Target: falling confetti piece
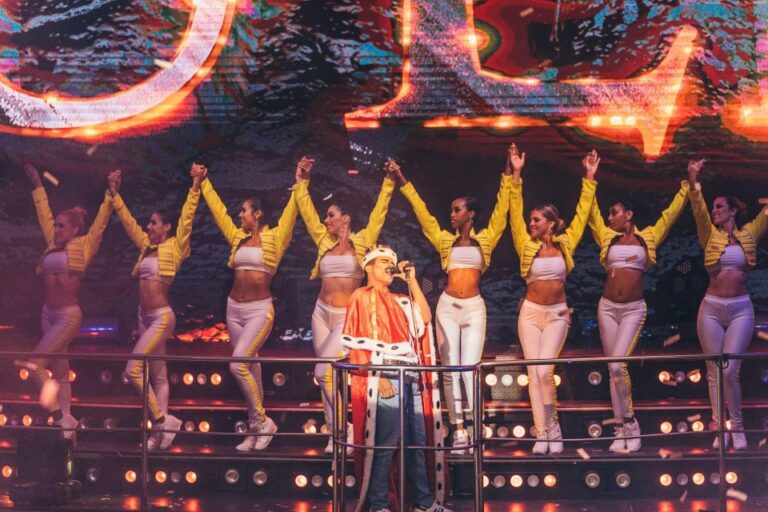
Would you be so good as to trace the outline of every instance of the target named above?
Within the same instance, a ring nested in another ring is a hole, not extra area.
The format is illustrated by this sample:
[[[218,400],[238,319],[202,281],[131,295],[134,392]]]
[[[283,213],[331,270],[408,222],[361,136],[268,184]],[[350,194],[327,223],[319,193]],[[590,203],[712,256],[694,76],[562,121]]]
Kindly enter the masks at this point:
[[[684,503],[686,500],[688,495],[688,491],[686,489],[682,495],[681,495],[679,499],[680,503]]]
[[[330,193],[322,199],[324,200],[322,201],[326,201],[330,200],[333,196],[333,195],[334,194]]]
[[[676,387],[678,384],[677,380],[671,379],[667,381],[662,381],[662,384],[673,387]]]
[[[586,450],[582,448],[579,448],[576,450],[578,455],[583,459],[585,460],[589,460],[590,458],[590,456]]]
[[[738,500],[742,502],[746,502],[749,496],[745,493],[732,488],[729,488],[726,493],[727,496]]]
[[[756,334],[758,338],[765,340],[768,340],[768,332],[761,330],[757,330]]]
[[[621,422],[615,418],[609,418],[601,421],[603,426],[615,424],[617,424]]]
[[[347,171],[349,175],[358,175],[359,173],[360,172],[356,169],[348,169],[348,171]]]
[[[154,59],[154,64],[159,67],[164,69],[168,69],[172,67],[174,65],[170,62],[165,60],[159,59]]]
[[[761,447],[765,446],[765,445],[768,441],[768,439],[766,438],[764,438],[759,441],[758,446]]]
[[[300,407],[307,407],[311,404],[308,402],[302,402],[298,405],[300,405]]]
[[[60,182],[57,178],[47,171],[43,171],[43,177],[55,186],[58,186]]]
[[[86,154],[87,156],[91,156],[94,154],[98,147],[98,144],[95,144],[91,146],[86,150]]]
[[[664,448],[658,450],[659,456],[664,459],[669,457],[671,453],[671,451],[666,449],[662,449]]]
[[[690,422],[694,422],[702,419],[700,414],[694,414],[696,415],[689,416],[687,417],[687,421]]]
[[[673,335],[664,340],[663,344],[663,348],[671,345],[680,341],[681,338],[679,333],[674,335]]]
[[[530,7],[520,11],[520,17],[526,17],[533,13],[534,11],[535,10],[531,7]]]

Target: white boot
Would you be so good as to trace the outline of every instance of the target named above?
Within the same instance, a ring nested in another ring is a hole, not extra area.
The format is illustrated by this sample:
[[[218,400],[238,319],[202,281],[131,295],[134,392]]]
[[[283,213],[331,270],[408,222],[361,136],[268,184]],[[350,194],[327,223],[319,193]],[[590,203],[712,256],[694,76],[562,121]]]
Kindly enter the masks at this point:
[[[609,447],[609,451],[614,452],[621,453],[625,452],[627,448],[625,428],[624,424],[620,424],[615,427],[614,436],[614,440]]]
[[[259,431],[260,434],[273,434],[277,432],[278,428],[272,419],[267,416],[265,420],[261,425]],[[262,435],[257,437],[253,447],[254,450],[263,450],[269,445],[273,438],[273,435]]]
[[[532,449],[532,454],[546,454],[549,448],[548,438],[546,430],[542,431],[537,431],[537,435],[536,437],[537,441],[534,445]]]
[[[164,450],[169,448],[181,427],[182,421],[178,418],[172,415],[166,415],[164,423],[157,425],[159,429],[169,431],[161,433],[159,448]]]
[[[466,430],[462,428],[463,429],[456,429],[453,434],[453,441],[452,445],[454,449],[450,452],[457,455],[465,455],[467,452],[467,448],[469,444],[469,438],[468,434]]]
[[[557,454],[562,453],[564,446],[563,446],[561,429],[559,423],[557,422],[547,427],[547,437],[549,440],[549,444],[548,448],[550,454]]]
[[[636,418],[632,423],[624,423],[624,431],[626,438],[626,447],[629,452],[636,452],[640,450],[641,446],[641,438],[639,437],[641,433],[639,424]]]

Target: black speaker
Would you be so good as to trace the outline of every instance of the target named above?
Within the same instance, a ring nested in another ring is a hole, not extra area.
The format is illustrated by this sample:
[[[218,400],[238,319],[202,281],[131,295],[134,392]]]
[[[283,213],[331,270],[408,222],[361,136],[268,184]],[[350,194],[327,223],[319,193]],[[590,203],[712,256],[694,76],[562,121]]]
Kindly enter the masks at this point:
[[[38,430],[26,432],[19,440],[17,447],[17,480],[21,482],[64,482],[71,479],[73,471],[72,441],[68,439],[62,439],[60,430]]]

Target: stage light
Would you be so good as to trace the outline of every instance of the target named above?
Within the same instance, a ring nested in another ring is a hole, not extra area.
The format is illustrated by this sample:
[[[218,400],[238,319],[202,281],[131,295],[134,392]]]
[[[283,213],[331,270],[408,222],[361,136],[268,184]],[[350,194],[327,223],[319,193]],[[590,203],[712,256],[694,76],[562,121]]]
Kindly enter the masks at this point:
[[[308,419],[304,424],[302,428],[303,428],[304,433],[309,434],[316,434],[317,432],[317,425],[316,420],[312,419]]]
[[[697,420],[692,423],[692,430],[695,432],[702,432],[704,429],[704,424],[701,420]]]
[[[201,433],[202,432],[206,433],[210,431],[210,425],[208,421],[201,421],[198,426],[198,427]]]
[[[689,427],[686,421],[681,421],[676,424],[676,428],[677,432],[682,433],[683,433],[687,432]]]
[[[301,488],[303,488],[307,486],[308,482],[308,480],[306,476],[302,474],[300,474],[295,477],[294,482],[295,486]]]
[[[485,380],[486,385],[490,386],[494,386],[498,383],[498,379],[496,375],[492,373],[486,375]]]
[[[212,375],[211,373],[210,381],[212,385],[217,386],[221,384],[222,380],[222,379],[221,375],[217,373],[213,373]]]
[[[516,425],[513,429],[512,433],[515,438],[521,438],[525,437],[526,431],[525,427],[522,425]]]
[[[4,465],[2,469],[2,473],[3,477],[7,479],[10,478],[13,474],[13,468],[8,465]]]
[[[241,433],[239,434],[246,433],[248,430],[248,424],[244,421],[240,420],[235,423],[234,430],[237,433]]]
[[[705,481],[706,480],[704,474],[702,473],[697,472],[692,475],[692,480],[694,484],[698,486],[702,485]]]
[[[190,484],[195,484],[197,481],[197,474],[193,471],[187,471],[185,475],[185,480]]]
[[[483,483],[483,487],[486,488],[488,487],[490,483],[489,478],[487,475],[483,475],[482,478]]]
[[[500,488],[504,487],[506,481],[503,475],[496,475],[493,479],[492,483],[495,488]]]
[[[702,377],[700,369],[696,369],[691,371],[687,374],[687,376],[690,382],[695,383],[696,383],[700,382]]]
[[[535,488],[539,485],[540,481],[539,477],[536,475],[529,475],[527,479],[527,483],[529,487]]]
[[[130,380],[126,372],[122,372],[121,375],[121,381],[123,384],[124,385],[128,385],[130,384]]]
[[[624,123],[628,126],[634,126],[636,123],[636,118],[633,116],[627,116],[624,121]]]
[[[660,425],[660,431],[663,433],[668,433],[672,432],[672,426],[671,422],[667,421],[663,421]]]
[[[172,483],[177,484],[181,482],[182,481],[182,477],[181,473],[177,471],[172,471],[170,477]]]
[[[21,368],[19,371],[19,378],[23,381],[24,381],[28,380],[29,376],[29,371],[25,368]]]
[[[194,376],[190,373],[185,373],[183,376],[183,381],[185,385],[192,385],[194,381]]]
[[[509,428],[506,426],[502,425],[497,428],[497,437],[502,438],[507,438],[509,435]]]
[[[714,472],[709,475],[709,480],[712,485],[719,485],[720,483],[720,473],[718,472]]]
[[[676,476],[676,483],[680,486],[684,486],[688,484],[689,480],[688,476],[684,473],[681,473]]]
[[[137,477],[136,472],[132,470],[128,470],[127,472],[126,470],[124,477],[126,482],[129,483],[133,483],[135,482]]]
[[[627,473],[623,471],[616,474],[615,478],[615,482],[618,487],[623,489],[628,488],[631,484],[631,476]]]
[[[672,377],[669,371],[664,370],[666,371],[662,371],[658,374],[658,378],[661,383],[665,383],[671,381]]]
[[[524,483],[523,477],[520,475],[514,474],[510,479],[510,484],[513,488],[517,488],[521,487]]]
[[[33,422],[33,418],[29,415],[24,415],[22,418],[22,423],[25,427],[29,427]]]
[[[112,376],[111,372],[107,371],[102,371],[101,373],[100,371],[99,379],[101,383],[105,385],[109,385],[112,381]]]
[[[355,476],[351,475],[347,475],[345,478],[345,485],[347,488],[351,488],[355,486],[356,482],[356,480]]]
[[[562,381],[562,380],[560,376],[561,375],[555,374],[554,377],[555,386],[558,387],[561,385]]]
[[[95,483],[100,479],[100,469],[96,467],[92,467],[87,470],[86,474],[86,478],[88,482]]]
[[[590,472],[585,475],[585,484],[588,488],[593,489],[598,488],[601,482],[601,478],[599,474],[595,472]]]
[[[310,481],[311,485],[316,488],[322,487],[323,483],[323,477],[320,475],[313,475]]]
[[[725,476],[725,479],[727,483],[732,485],[738,482],[738,476],[736,472],[727,472]]]
[[[284,374],[280,372],[276,372],[273,376],[272,381],[274,385],[278,387],[282,387],[286,382],[287,378]]]
[[[197,379],[196,380],[199,385],[205,385],[207,382],[207,376],[203,373],[201,373],[197,375]]]
[[[240,476],[239,472],[235,468],[231,468],[226,470],[224,477],[226,484],[233,485],[239,482]]]
[[[671,485],[672,481],[672,477],[670,474],[664,473],[666,474],[662,474],[659,478],[659,481],[662,486],[667,487]]]
[[[8,422],[8,417],[4,414],[0,414],[0,426],[5,426]]]
[[[597,386],[602,383],[602,374],[598,371],[593,371],[589,373],[587,378],[590,385]]]
[[[195,425],[193,421],[186,421],[184,425],[184,430],[188,432],[192,432],[195,431]]]
[[[257,486],[263,486],[267,483],[268,477],[267,472],[263,470],[258,470],[252,474],[252,479],[253,483]]]
[[[48,369],[45,370],[48,378],[51,379],[53,378],[52,370]]]
[[[514,383],[514,379],[512,375],[508,374],[504,374],[501,379],[501,381],[502,385],[506,386],[510,386]]]
[[[180,381],[179,375],[176,373],[171,373],[169,377],[169,382],[173,385],[178,385]]]
[[[546,487],[550,487],[551,488],[557,485],[557,477],[553,474],[546,474],[543,480]]]
[[[334,478],[332,474],[330,475],[329,475],[327,479],[327,483],[328,487],[333,488],[334,482],[333,478]]]
[[[73,370],[69,370],[68,378],[69,382],[73,382],[76,380],[77,376],[76,372]]]
[[[766,369],[761,372],[761,380],[764,384],[768,384],[768,369]]]
[[[677,383],[681,383],[685,382],[687,376],[686,375],[683,371],[676,371],[674,375],[675,380]]]
[[[521,387],[524,387],[528,385],[529,381],[528,376],[525,374],[522,374],[518,375],[516,380],[518,385]]]
[[[623,120],[621,116],[611,116],[609,120],[610,124],[615,126],[619,126],[623,124]]]
[[[592,116],[589,118],[589,122],[590,126],[600,126],[602,123],[602,118],[599,116]]]
[[[330,434],[330,429],[328,425],[324,423],[324,424],[321,425],[320,429],[320,433],[325,434]],[[445,433],[445,429],[443,429],[444,435],[443,434],[444,439],[448,435]]]
[[[602,425],[597,422],[593,422],[588,425],[587,432],[590,438],[597,438],[601,437],[603,432]]]
[[[155,472],[155,478],[156,482],[161,484],[165,483],[167,479],[167,475],[165,471],[159,470]]]

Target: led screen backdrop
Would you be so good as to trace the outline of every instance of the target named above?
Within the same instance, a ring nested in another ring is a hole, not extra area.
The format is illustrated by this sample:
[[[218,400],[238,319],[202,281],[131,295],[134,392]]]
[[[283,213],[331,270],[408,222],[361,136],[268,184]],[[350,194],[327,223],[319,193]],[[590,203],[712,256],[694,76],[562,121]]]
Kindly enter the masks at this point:
[[[570,219],[578,194],[581,156],[594,147],[603,156],[597,193],[604,210],[615,196],[628,195],[642,203],[641,223],[652,222],[674,194],[689,158],[707,158],[704,195],[733,192],[758,212],[757,198],[768,194],[765,164],[768,155],[767,2],[574,1],[352,0],[168,0],[18,0],[0,4],[0,295],[2,322],[33,324],[41,302],[41,286],[33,271],[43,245],[21,163],[27,160],[58,177],[60,185],[46,184],[54,211],[81,203],[93,215],[102,197],[107,170],[124,169],[123,197],[142,224],[155,209],[180,206],[189,184],[187,173],[192,161],[207,164],[213,183],[235,216],[243,199],[258,193],[271,200],[275,220],[288,198],[296,160],[305,153],[318,159],[311,188],[318,210],[325,211],[329,194],[353,206],[360,228],[374,202],[382,179],[381,164],[388,155],[398,159],[435,215],[447,226],[450,199],[469,194],[479,197],[487,215],[493,207],[506,147],[514,139],[529,158],[524,172],[526,205],[552,201]],[[659,254],[659,265],[645,278],[650,310],[646,345],[659,344],[669,331],[689,328],[707,282],[688,210]],[[204,204],[195,219],[192,253],[171,290],[176,309],[220,318],[231,279],[225,265],[228,251]],[[136,302],[136,285],[129,274],[137,253],[119,226],[113,223],[84,283],[80,296],[86,315],[116,317],[130,327]],[[275,283],[278,330],[308,325],[318,283],[307,280],[316,252],[300,221]],[[524,290],[509,234],[505,234],[482,284],[489,311],[489,338],[500,343],[514,343],[517,303]],[[587,233],[577,254],[577,268],[568,281],[569,303],[576,309],[570,343],[580,347],[595,343],[594,311],[604,278],[592,237]],[[405,200],[396,193],[381,239],[418,263],[434,298],[445,283],[435,252],[423,237]],[[767,297],[764,251],[749,287],[758,305]]]

